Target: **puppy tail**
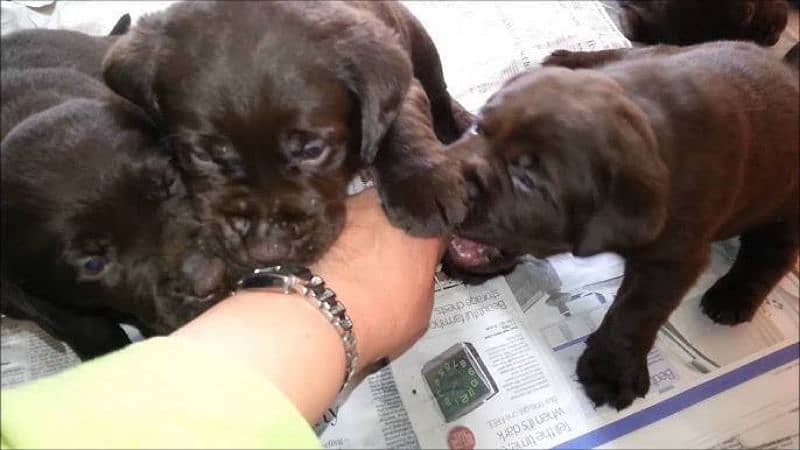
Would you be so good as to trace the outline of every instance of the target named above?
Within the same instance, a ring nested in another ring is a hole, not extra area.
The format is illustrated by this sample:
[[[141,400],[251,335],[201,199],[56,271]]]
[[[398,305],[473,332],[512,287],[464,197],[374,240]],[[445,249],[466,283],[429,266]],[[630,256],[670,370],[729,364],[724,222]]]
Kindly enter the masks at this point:
[[[794,45],[784,57],[783,60],[788,64],[795,70],[800,72],[800,42]]]
[[[110,32],[108,36],[116,36],[125,34],[129,31],[132,21],[130,14],[127,13],[120,17],[120,18]]]

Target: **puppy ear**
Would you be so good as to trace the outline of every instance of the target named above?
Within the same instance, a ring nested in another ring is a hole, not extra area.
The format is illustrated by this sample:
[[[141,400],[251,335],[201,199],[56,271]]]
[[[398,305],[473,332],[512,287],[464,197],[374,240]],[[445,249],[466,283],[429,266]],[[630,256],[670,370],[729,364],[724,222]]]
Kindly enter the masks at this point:
[[[635,4],[629,4],[623,3],[621,7],[622,9],[622,13],[620,23],[621,30],[624,36],[632,40],[645,41],[650,38],[646,36],[646,25],[644,20],[637,9]]]
[[[158,123],[163,122],[155,88],[158,62],[158,55],[160,43],[163,38],[160,34],[161,26],[161,20],[159,16],[153,15],[142,18],[133,29],[126,34],[119,37],[106,54],[103,63],[103,70],[104,78],[108,86],[118,94],[126,98],[142,108]]]
[[[341,56],[337,73],[357,98],[359,104],[361,136],[360,150],[362,163],[372,164],[378,150],[380,141],[395,118],[410,84],[412,73],[411,63],[407,54],[398,43],[398,37],[392,33],[375,30],[353,29],[342,38],[337,37],[337,54]]]
[[[621,98],[615,108],[617,113],[609,125],[613,130],[606,145],[612,152],[603,163],[608,165],[609,178],[605,200],[586,222],[573,250],[575,256],[587,256],[606,251],[619,251],[647,243],[653,239],[661,232],[667,219],[667,207],[669,191],[669,174],[666,166],[658,153],[655,135],[646,117],[639,107],[626,98]]]

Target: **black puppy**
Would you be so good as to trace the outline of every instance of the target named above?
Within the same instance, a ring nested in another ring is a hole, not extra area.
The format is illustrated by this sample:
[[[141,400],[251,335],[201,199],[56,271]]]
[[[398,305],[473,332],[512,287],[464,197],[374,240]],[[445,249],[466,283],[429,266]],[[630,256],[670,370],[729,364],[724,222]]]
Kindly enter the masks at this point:
[[[194,218],[181,181],[153,123],[139,108],[118,96],[89,75],[73,69],[26,67],[27,62],[41,61],[13,48],[3,37],[3,55],[14,54],[16,65],[2,69],[2,244],[3,312],[13,317],[33,319],[46,330],[69,343],[82,358],[92,357],[126,345],[127,337],[116,324],[121,320],[137,325],[145,335],[168,333],[192,318],[228,292],[222,288],[226,273],[223,263],[204,251],[200,226]],[[74,61],[63,55],[57,59],[59,64],[71,65]]]
[[[629,39],[648,44],[662,43],[666,44],[685,45],[717,40],[748,40],[766,46],[775,45],[788,21],[788,5],[786,0],[631,0],[622,3],[621,25],[624,33]]]
[[[115,42],[119,35],[123,35],[130,29],[131,17],[126,13],[118,21],[111,31],[108,36],[94,36],[70,30],[48,29],[36,29],[22,30],[3,36],[3,45],[0,49],[0,68],[51,68],[56,67],[71,68],[98,79],[102,78],[102,60],[109,47]]]
[[[105,62],[105,79],[114,90],[143,107],[164,128],[178,154],[197,213],[205,226],[218,237],[213,241],[231,262],[239,264],[311,263],[328,248],[343,226],[346,186],[360,168],[374,161],[386,132],[396,118],[413,77],[417,77],[431,101],[435,125],[441,139],[452,140],[461,132],[442,78],[438,56],[428,35],[405,8],[394,2],[225,2],[180,2],[164,12],[145,17],[113,46]],[[396,222],[420,234],[435,234],[465,213],[465,205],[449,207],[456,202],[437,202],[436,196],[461,175],[444,169],[429,177],[414,177],[430,168],[426,155],[430,150],[412,142],[391,147],[407,155],[391,158],[398,163],[378,174],[382,193],[394,188],[399,195],[384,195],[385,205]],[[403,220],[410,213],[426,220]]]
[[[451,164],[462,164],[465,176],[473,184],[474,206],[457,232],[466,238],[455,239],[450,253],[451,261],[465,270],[484,272],[513,263],[514,254],[526,253],[542,257],[565,251],[581,257],[609,251],[626,257],[625,276],[615,300],[598,330],[590,336],[576,372],[590,399],[622,409],[649,390],[647,357],[658,331],[707,264],[711,241],[741,235],[741,248],[730,271],[705,293],[700,306],[717,323],[734,325],[751,319],[767,294],[796,261],[800,238],[798,225],[799,91],[797,71],[772,57],[771,53],[750,43],[720,42],[682,48],[661,46],[590,54],[559,52],[558,60],[578,59],[574,66],[597,65],[597,69],[576,71],[554,66],[527,72],[510,79],[483,107],[475,129],[448,149]]]

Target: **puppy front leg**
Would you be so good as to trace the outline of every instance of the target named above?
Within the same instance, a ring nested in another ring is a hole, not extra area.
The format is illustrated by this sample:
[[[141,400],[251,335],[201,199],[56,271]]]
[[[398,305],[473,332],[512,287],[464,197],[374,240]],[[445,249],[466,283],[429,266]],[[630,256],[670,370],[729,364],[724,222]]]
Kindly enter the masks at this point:
[[[643,397],[649,389],[650,383],[647,365],[647,356],[656,338],[657,333],[706,265],[708,258],[708,246],[685,256],[682,260],[668,261],[638,260],[634,258],[627,260],[624,279],[616,298],[598,329],[587,339],[587,347],[578,362],[576,373],[587,395],[597,407],[606,403],[619,410],[629,406],[636,397]]]
[[[555,50],[541,62],[543,66],[558,66],[572,69],[589,68],[593,68],[601,66],[605,64],[623,59],[626,53],[632,49],[623,48],[619,49],[614,49],[595,51],[581,51]]]
[[[681,51],[681,47],[665,45],[656,45],[654,46],[638,48],[624,48],[594,51],[580,51],[558,50],[554,51],[546,58],[542,61],[542,66],[557,66],[575,69],[598,68],[607,64],[623,60],[628,60],[663,55],[667,55]]]
[[[67,307],[57,305],[24,292],[13,283],[7,282],[3,279],[3,313],[13,318],[33,321],[49,334],[67,343],[83,361],[120,349],[130,343],[128,337],[115,321],[103,316],[80,312]]]
[[[374,164],[375,173],[384,210],[392,223],[411,234],[421,236],[436,236],[444,234],[463,220],[467,212],[467,188],[458,166],[445,157],[444,148],[434,132],[428,99],[419,81],[413,80],[397,117],[384,138]]]

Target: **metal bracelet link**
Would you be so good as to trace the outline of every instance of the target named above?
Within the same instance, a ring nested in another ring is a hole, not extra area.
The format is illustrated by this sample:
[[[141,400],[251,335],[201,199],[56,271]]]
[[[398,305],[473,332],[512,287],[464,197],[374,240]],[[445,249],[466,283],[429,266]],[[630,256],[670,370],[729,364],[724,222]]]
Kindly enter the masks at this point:
[[[340,391],[347,387],[355,374],[358,364],[357,340],[353,331],[353,323],[348,314],[345,306],[337,298],[335,292],[326,286],[323,278],[317,275],[313,275],[306,267],[282,265],[265,268],[260,268],[245,276],[237,284],[237,291],[254,289],[285,293],[297,293],[304,296],[307,301],[321,312],[336,330],[342,342],[345,353],[346,363],[344,380]]]

